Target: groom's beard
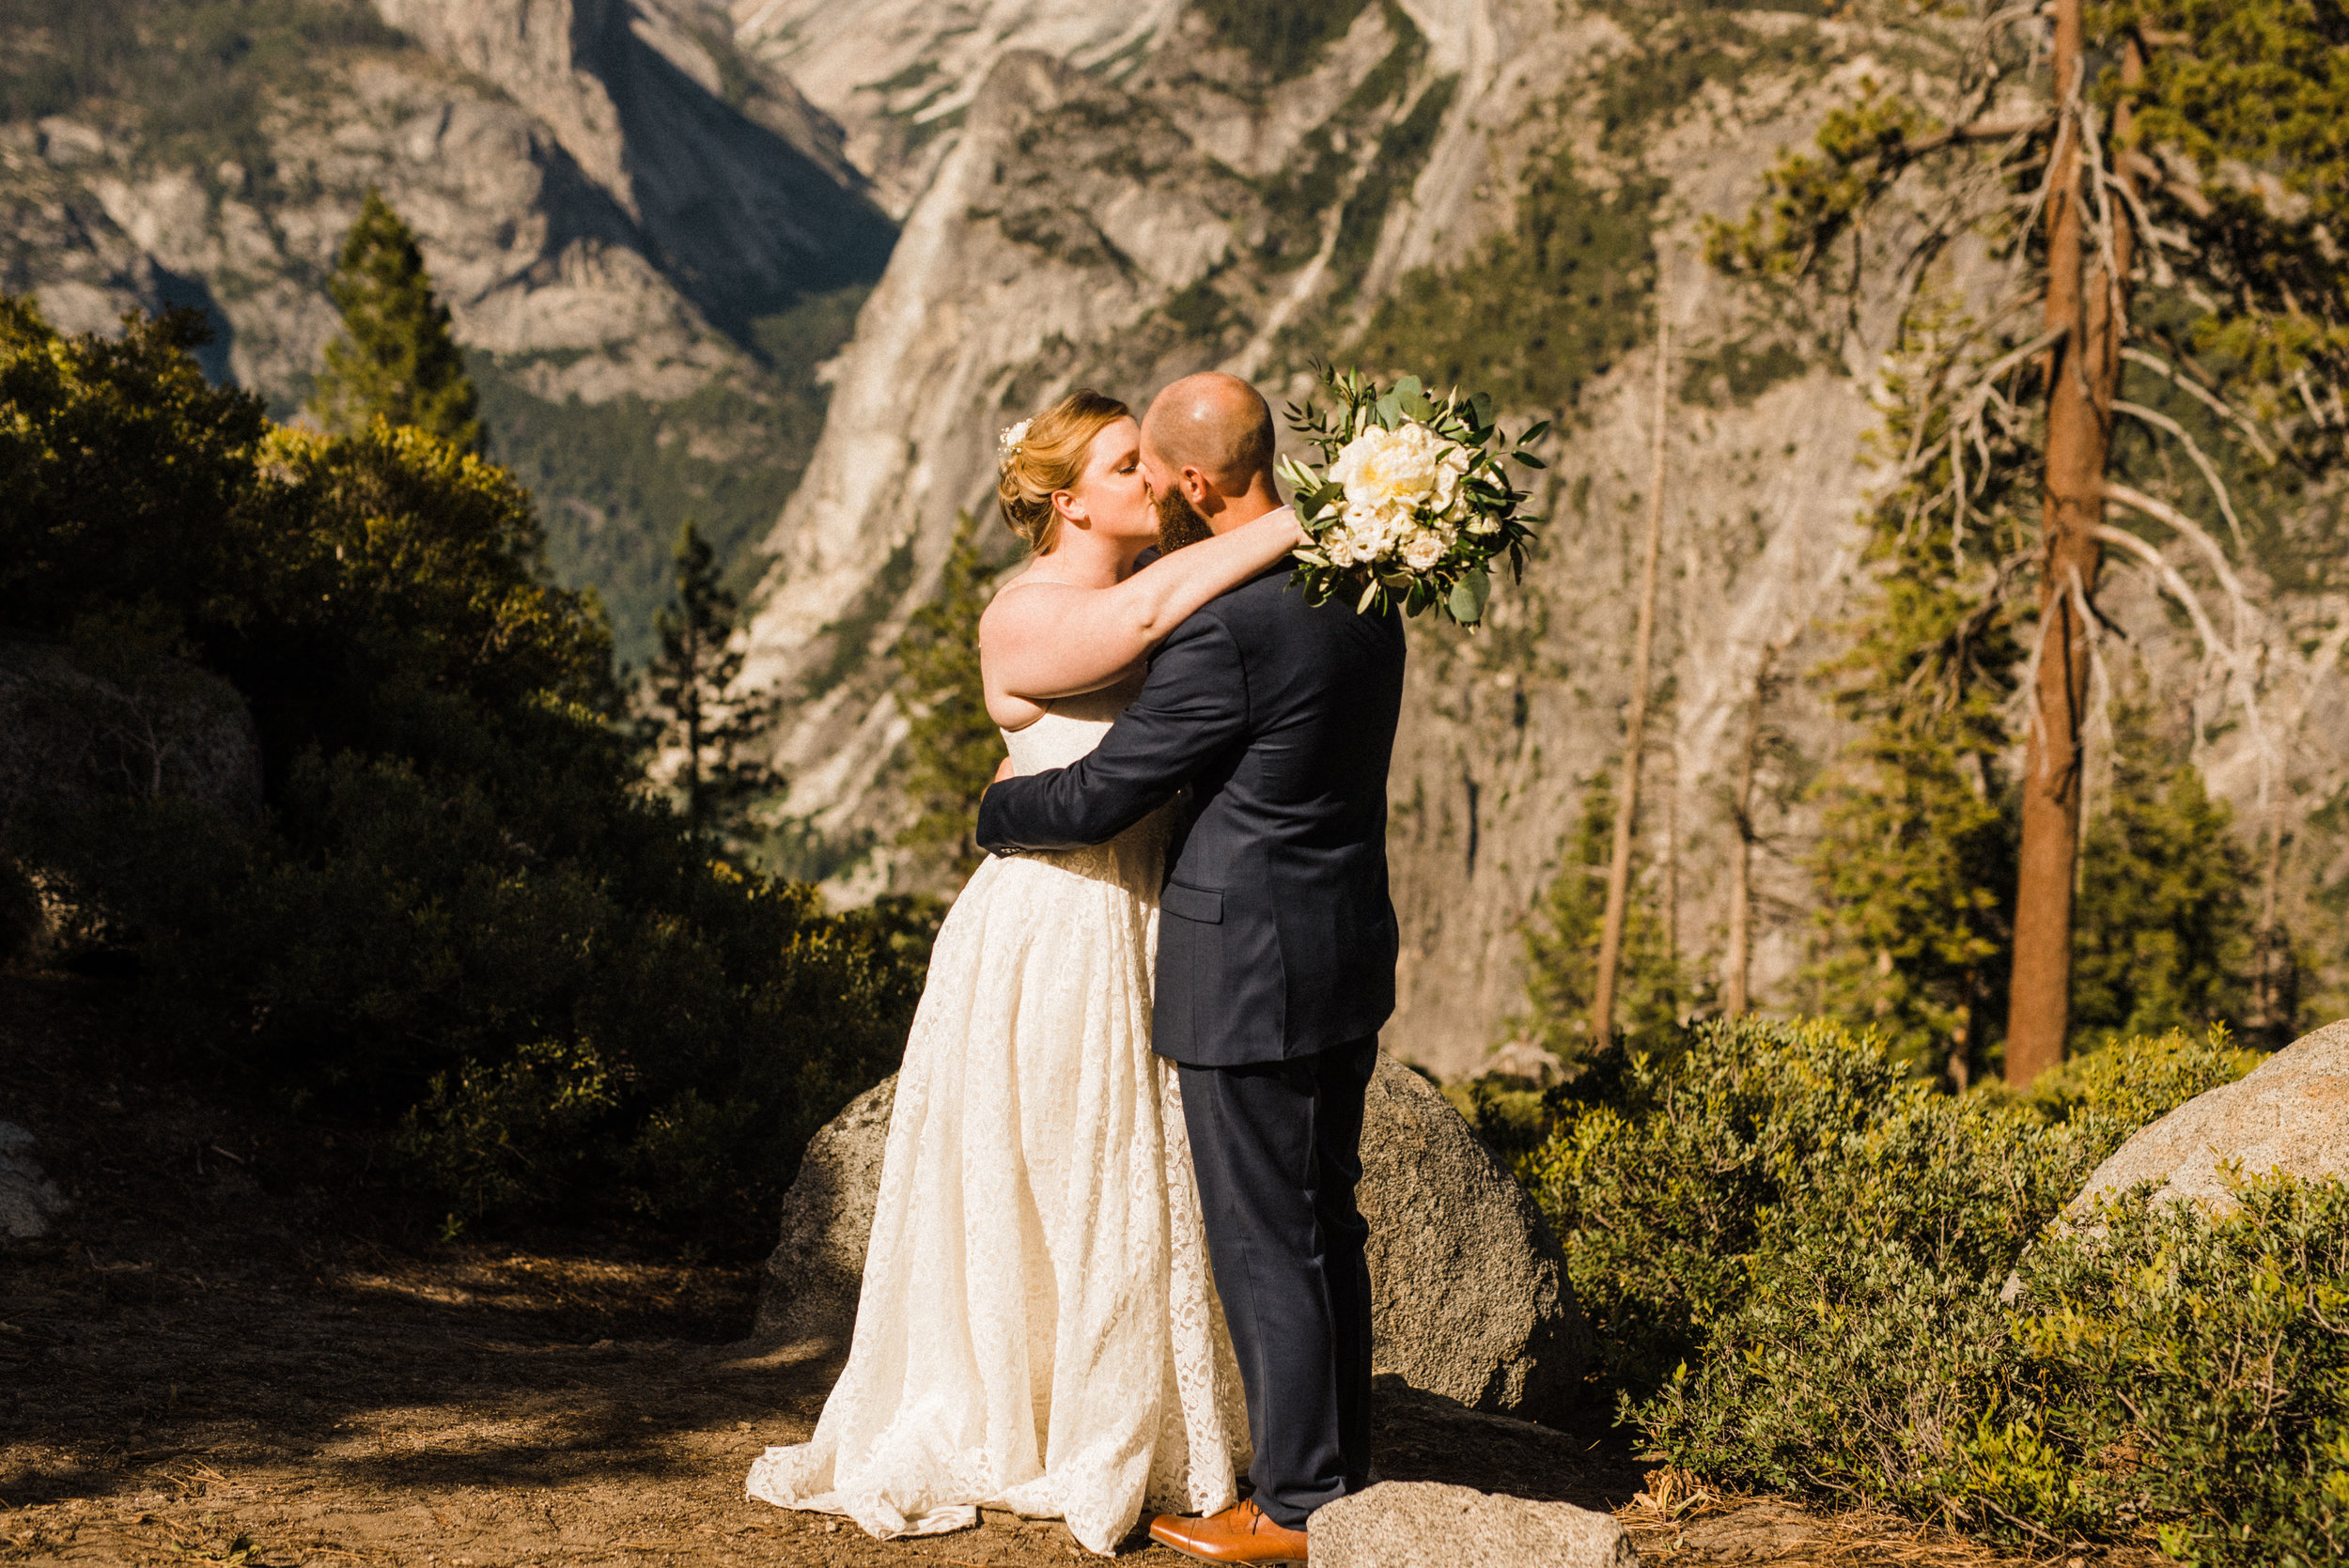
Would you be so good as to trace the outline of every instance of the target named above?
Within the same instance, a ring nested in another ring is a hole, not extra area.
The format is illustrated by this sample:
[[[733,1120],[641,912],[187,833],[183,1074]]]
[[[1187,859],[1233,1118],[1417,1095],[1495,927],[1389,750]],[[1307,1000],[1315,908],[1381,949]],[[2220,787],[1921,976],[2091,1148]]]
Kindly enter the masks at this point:
[[[1159,524],[1159,547],[1162,554],[1213,537],[1213,532],[1179,489],[1153,494],[1152,502]]]

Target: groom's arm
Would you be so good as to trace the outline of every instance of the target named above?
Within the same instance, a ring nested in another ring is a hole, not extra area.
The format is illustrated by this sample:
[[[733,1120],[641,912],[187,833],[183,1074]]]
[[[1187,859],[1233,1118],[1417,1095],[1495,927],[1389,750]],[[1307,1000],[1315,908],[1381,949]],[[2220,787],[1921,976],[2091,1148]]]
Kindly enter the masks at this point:
[[[1172,798],[1203,765],[1242,737],[1246,721],[1245,675],[1233,636],[1213,614],[1193,614],[1170,636],[1154,658],[1143,688],[1092,753],[1068,767],[995,783],[983,793],[976,833],[978,845],[991,852],[1063,849],[1106,842]]]

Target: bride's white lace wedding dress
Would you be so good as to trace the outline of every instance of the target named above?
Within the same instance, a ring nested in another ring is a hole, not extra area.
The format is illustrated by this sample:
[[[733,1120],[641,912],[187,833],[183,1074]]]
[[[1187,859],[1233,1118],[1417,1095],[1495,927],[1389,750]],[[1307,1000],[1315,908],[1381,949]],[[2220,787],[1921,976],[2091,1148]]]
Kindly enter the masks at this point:
[[[847,1514],[877,1537],[934,1533],[974,1524],[979,1503],[1065,1521],[1083,1546],[1111,1553],[1143,1510],[1208,1514],[1235,1502],[1235,1467],[1247,1464],[1246,1419],[1237,1372],[1212,1283],[1174,1072],[1150,1053],[1151,982],[1168,812],[1159,812],[1104,846],[988,861],[972,877],[941,929],[897,1085],[850,1356],[807,1445],[768,1449],[750,1469],[749,1494],[781,1506]],[[1040,720],[1004,737],[1022,774],[1066,765],[1089,753],[1139,685],[1055,701]]]

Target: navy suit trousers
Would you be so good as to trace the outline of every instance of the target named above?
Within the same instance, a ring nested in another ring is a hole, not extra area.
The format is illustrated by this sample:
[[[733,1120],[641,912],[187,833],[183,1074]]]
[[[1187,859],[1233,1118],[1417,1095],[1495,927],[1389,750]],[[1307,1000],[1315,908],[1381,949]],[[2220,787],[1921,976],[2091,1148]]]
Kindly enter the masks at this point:
[[[1314,1509],[1369,1485],[1372,1323],[1365,1223],[1355,1203],[1365,1094],[1377,1059],[1374,1036],[1290,1060],[1225,1066],[1178,1065],[1181,1088],[1212,1265],[1245,1386],[1254,1459],[1251,1471],[1255,1504],[1278,1524],[1302,1529]]]

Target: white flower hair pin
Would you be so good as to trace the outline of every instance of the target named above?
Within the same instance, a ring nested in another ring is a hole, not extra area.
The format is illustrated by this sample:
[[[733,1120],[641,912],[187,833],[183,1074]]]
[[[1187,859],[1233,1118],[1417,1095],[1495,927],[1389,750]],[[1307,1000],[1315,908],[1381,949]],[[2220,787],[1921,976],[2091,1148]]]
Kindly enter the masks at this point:
[[[1023,419],[1001,431],[999,439],[999,469],[1007,469],[1019,451],[1031,426],[1032,420]]]

